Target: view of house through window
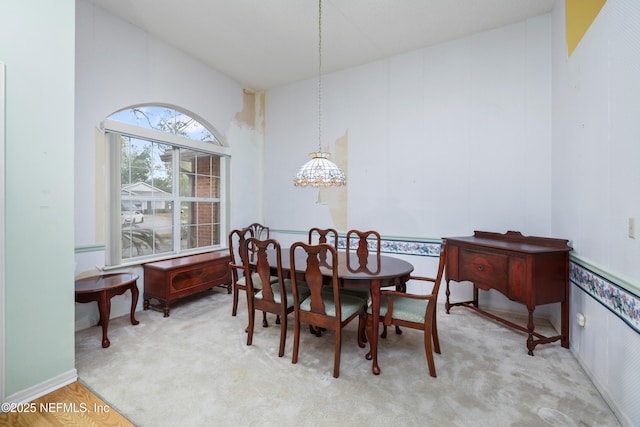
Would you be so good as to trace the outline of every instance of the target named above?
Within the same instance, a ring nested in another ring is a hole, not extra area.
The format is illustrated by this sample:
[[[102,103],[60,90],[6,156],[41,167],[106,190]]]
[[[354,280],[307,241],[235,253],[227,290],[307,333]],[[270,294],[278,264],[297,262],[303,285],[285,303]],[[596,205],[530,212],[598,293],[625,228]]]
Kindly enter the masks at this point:
[[[166,107],[139,107],[121,111],[109,117],[105,130],[108,135],[112,160],[119,163],[120,174],[111,178],[112,187],[119,188],[119,210],[113,205],[110,210],[112,215],[119,214],[117,220],[111,217],[111,226],[118,229],[117,238],[112,236],[110,252],[113,264],[134,259],[206,249],[220,245],[221,241],[222,168],[224,163],[217,149],[221,147],[213,133],[191,117]]]

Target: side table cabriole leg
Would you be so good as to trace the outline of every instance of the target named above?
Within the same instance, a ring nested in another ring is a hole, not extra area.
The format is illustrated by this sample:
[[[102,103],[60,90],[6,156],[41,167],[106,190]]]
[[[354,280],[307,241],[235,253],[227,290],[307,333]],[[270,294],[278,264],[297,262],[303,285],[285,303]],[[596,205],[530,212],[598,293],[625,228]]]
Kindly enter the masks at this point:
[[[135,318],[135,310],[136,308],[139,295],[139,292],[137,287],[136,282],[133,282],[130,288],[132,295],[131,307],[130,318],[132,325],[136,325],[140,323]]]
[[[100,322],[102,329],[102,347],[106,348],[110,346],[110,341],[109,341],[107,333],[110,314],[110,299],[106,292],[101,292],[98,301],[99,310],[100,318]]]

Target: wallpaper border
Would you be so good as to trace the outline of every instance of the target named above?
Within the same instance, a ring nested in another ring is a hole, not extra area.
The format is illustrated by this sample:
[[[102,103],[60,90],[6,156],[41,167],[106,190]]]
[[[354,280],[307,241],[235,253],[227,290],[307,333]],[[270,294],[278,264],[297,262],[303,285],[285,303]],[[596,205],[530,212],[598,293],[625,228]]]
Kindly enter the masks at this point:
[[[383,238],[381,240],[381,253],[390,253],[402,255],[426,256],[439,257],[441,242],[437,240],[427,241],[399,240],[395,239]],[[338,249],[346,249],[346,237],[340,236],[338,239]],[[353,247],[358,244],[357,240],[353,240],[350,245]],[[369,248],[372,249],[373,242],[369,240]]]
[[[569,269],[569,281],[582,290],[630,326],[635,332],[640,333],[640,297],[633,292],[624,287],[620,286],[611,279],[606,278],[583,265],[577,260],[571,259]]]

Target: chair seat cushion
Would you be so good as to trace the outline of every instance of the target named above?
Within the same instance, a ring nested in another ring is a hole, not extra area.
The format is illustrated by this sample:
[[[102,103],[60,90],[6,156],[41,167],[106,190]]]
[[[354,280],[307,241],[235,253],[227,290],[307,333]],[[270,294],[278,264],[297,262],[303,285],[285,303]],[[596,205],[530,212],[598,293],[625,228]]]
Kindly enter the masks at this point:
[[[292,307],[294,303],[293,298],[293,292],[292,283],[290,279],[285,279],[284,281],[286,296],[287,304],[287,308]],[[305,282],[298,282],[298,286],[299,296],[300,300],[304,300],[311,294]],[[274,296],[274,301],[277,303],[281,303],[282,300],[278,284],[276,279],[276,282],[271,284],[272,291]],[[255,295],[255,299],[262,299],[263,295],[262,290]]]
[[[424,323],[425,319],[427,304],[428,300],[420,300],[402,297],[403,296],[392,295],[393,305],[393,311],[392,318],[417,323]],[[387,297],[383,296],[380,303],[380,315],[381,319],[387,314],[388,308]],[[372,308],[370,307],[366,310],[370,315],[372,312]]]
[[[368,300],[352,295],[346,294],[341,292],[340,296],[341,300],[341,321],[345,320],[362,309],[366,304]],[[325,306],[325,311],[328,316],[335,316],[336,314],[333,292],[330,288],[322,291],[321,295]],[[307,311],[311,311],[311,298],[308,298],[300,303],[300,310]]]
[[[263,285],[262,286],[262,281],[258,273],[252,273],[251,278],[252,278],[252,282],[255,289],[262,289]],[[243,286],[247,286],[246,279],[245,275],[236,282],[237,285]],[[278,281],[278,278],[272,275],[269,282],[274,283]]]

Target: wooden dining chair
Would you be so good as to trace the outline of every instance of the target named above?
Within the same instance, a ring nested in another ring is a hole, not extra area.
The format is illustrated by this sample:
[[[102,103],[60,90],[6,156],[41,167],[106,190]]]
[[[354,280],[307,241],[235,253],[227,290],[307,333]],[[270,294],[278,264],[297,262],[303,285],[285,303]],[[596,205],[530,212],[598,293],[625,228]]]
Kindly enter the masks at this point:
[[[247,256],[247,252],[242,249],[247,244],[247,240],[253,236],[253,231],[248,227],[232,230],[229,234],[228,239],[230,258],[230,268],[232,276],[233,297],[232,310],[232,316],[236,316],[239,296],[239,291],[247,291],[246,272],[245,266],[251,265]],[[261,289],[262,285],[260,277],[256,275],[255,279],[253,283],[255,289]],[[266,313],[263,313],[263,326],[268,326],[266,317]],[[276,281],[277,277],[273,277],[270,281]]]
[[[291,271],[300,271],[304,267],[296,265],[296,255],[306,256],[303,278],[311,295],[303,300],[302,295],[301,277],[296,274],[291,274],[294,300],[294,343],[292,359],[292,363],[297,363],[299,348],[301,323],[311,324],[321,328],[335,331],[334,369],[333,375],[336,379],[339,375],[342,338],[342,329],[350,322],[357,317],[359,321],[358,326],[358,345],[363,349],[365,345],[361,338],[364,333],[366,300],[355,296],[342,293],[339,285],[337,255],[335,248],[328,244],[309,245],[302,242],[297,242],[290,247],[290,265]],[[325,267],[321,268],[322,263],[320,258],[322,253],[326,254]],[[325,286],[325,275],[330,278],[330,286]]]
[[[338,232],[334,229],[331,228],[327,229],[322,229],[316,227],[309,229],[308,236],[308,244],[312,245],[315,244],[325,243],[332,244],[337,252],[338,248]],[[319,337],[321,336],[323,329],[321,328],[317,328],[313,325],[309,325],[309,329],[310,333]],[[321,255],[321,261],[326,262],[326,252]]]
[[[316,227],[309,229],[308,236],[308,244],[312,245],[313,244],[327,243],[332,244],[337,252],[338,248],[338,232],[334,229],[331,228],[327,229],[322,229]]]
[[[282,267],[280,243],[274,239],[261,240],[251,237],[243,248],[244,256],[248,257],[249,248],[255,248],[255,264],[245,264],[245,272],[247,291],[247,300],[249,323],[248,328],[247,345],[252,345],[255,321],[255,311],[259,310],[277,315],[280,320],[281,331],[278,357],[283,357],[286,340],[287,328],[287,315],[294,310],[292,287],[291,280],[284,277]],[[299,283],[298,290],[300,299],[304,300],[309,294],[308,289],[304,283]],[[267,251],[272,251],[274,255],[270,263]],[[272,273],[275,269],[276,273],[276,281],[272,281]],[[255,288],[254,283],[261,286]],[[267,282],[270,285],[262,285]]]
[[[427,283],[431,283],[429,293],[410,293],[406,291],[388,290],[381,290],[380,313],[380,320],[386,326],[395,325],[424,331],[424,346],[429,372],[432,377],[436,377],[435,365],[433,355],[433,349],[436,353],[441,354],[437,330],[436,313],[437,298],[445,267],[446,257],[445,244],[440,247],[440,255],[437,273],[435,277],[410,276],[410,280]],[[367,311],[367,334],[372,334],[371,306]],[[366,357],[370,359],[372,354],[368,353]]]

